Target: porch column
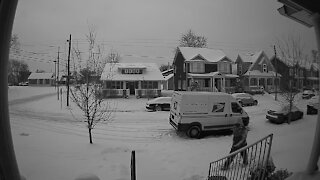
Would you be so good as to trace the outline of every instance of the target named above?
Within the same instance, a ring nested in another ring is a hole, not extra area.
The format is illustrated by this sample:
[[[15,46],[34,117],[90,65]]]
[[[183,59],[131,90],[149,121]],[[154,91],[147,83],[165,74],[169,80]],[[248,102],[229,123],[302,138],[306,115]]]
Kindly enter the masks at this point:
[[[264,78],[264,87],[267,88],[263,90],[267,90],[266,89],[268,90],[268,85],[267,84],[268,78]]]
[[[221,92],[226,92],[225,89],[225,78],[223,78],[225,77],[221,78]]]
[[[257,87],[261,86],[260,85],[260,78],[256,78],[257,80]]]
[[[141,83],[142,85],[141,81],[138,81],[138,89],[141,89],[142,86]]]
[[[212,77],[212,90],[214,93],[216,88],[215,85],[215,78]]]
[[[123,89],[126,89],[126,81],[123,81]]]

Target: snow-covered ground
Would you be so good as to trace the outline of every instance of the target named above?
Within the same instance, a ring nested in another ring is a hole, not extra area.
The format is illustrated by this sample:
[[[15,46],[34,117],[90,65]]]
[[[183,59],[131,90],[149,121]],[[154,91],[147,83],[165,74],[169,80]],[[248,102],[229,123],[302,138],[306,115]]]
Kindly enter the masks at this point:
[[[113,99],[112,102],[116,107],[114,120],[108,124],[97,125],[93,132],[93,144],[89,144],[89,138],[85,122],[82,122],[81,112],[70,99],[70,108],[66,108],[66,97],[63,93],[62,104],[57,99],[55,87],[9,87],[9,93],[10,115],[13,138],[17,159],[21,173],[29,180],[69,180],[74,179],[81,174],[90,173],[97,175],[101,180],[130,180],[130,159],[132,149],[136,151],[136,168],[138,180],[160,180],[164,179],[177,180],[192,180],[205,179],[208,173],[209,163],[228,154],[232,139],[231,133],[221,134],[207,134],[203,139],[191,139],[182,134],[177,134],[168,122],[169,112],[146,112],[145,107],[146,99]],[[303,119],[289,124],[275,125],[267,122],[265,116],[267,109],[276,108],[279,104],[272,95],[267,94],[254,96],[259,102],[258,106],[244,107],[250,117],[248,140],[249,144],[271,133],[274,135],[271,153],[277,169],[287,169],[291,171],[300,171],[305,170],[313,140],[317,115],[304,115]],[[306,100],[299,100],[297,105],[306,112]]]

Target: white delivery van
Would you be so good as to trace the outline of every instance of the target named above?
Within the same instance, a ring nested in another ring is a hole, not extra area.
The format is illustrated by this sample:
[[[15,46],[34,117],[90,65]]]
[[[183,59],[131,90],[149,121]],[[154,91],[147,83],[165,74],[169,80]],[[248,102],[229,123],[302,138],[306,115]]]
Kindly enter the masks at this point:
[[[175,91],[172,96],[170,107],[170,113],[169,122],[176,130],[181,131],[185,131],[188,136],[194,138],[199,138],[202,131],[229,129],[233,128],[236,123],[241,119],[246,127],[249,123],[249,117],[247,113],[243,110],[241,106],[235,98],[231,95],[226,93],[218,92],[203,92]]]

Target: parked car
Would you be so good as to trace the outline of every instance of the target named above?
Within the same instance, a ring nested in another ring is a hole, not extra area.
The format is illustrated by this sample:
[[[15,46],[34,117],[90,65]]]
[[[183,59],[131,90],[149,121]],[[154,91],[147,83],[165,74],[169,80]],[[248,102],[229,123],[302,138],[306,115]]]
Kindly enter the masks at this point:
[[[315,96],[315,92],[312,90],[304,90],[302,94],[302,99],[309,99],[314,96]]]
[[[315,95],[317,96],[313,96],[308,102],[307,107],[307,114],[316,114],[318,113],[319,103],[319,95]]]
[[[256,105],[258,104],[258,101],[257,100],[253,98],[253,96],[247,93],[233,93],[232,96],[238,101],[241,106]]]
[[[155,98],[150,100],[146,103],[146,109],[153,111],[163,111],[165,110],[169,111],[170,109],[171,97],[157,97],[159,98]]]
[[[22,86],[28,86],[28,82],[21,82],[17,85]]]
[[[289,115],[290,114],[291,114],[291,121],[295,121],[303,118],[303,112],[295,106],[293,105],[290,113],[289,111],[289,105],[283,107],[278,110],[268,110],[267,113],[266,118],[271,122],[277,124],[281,124],[288,121]]]

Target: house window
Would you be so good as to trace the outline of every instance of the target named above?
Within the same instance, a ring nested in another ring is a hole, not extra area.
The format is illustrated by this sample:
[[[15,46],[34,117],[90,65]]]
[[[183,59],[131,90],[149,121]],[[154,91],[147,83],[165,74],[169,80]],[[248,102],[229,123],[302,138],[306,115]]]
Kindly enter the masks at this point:
[[[242,72],[242,65],[240,63],[238,66],[239,70],[240,71],[238,71],[241,76]]]
[[[142,69],[122,69],[122,74],[142,74]]]
[[[49,79],[45,79],[45,84],[50,84],[50,80]]]
[[[265,64],[263,64],[263,72],[267,72],[267,65]]]
[[[257,84],[257,79],[256,78],[252,78],[251,80],[250,78],[250,86],[256,86]]]
[[[43,84],[43,79],[39,79],[39,84]]]
[[[272,84],[273,80],[272,78],[268,78],[267,81],[267,85],[274,85]]]
[[[178,80],[178,89],[181,90],[181,80]]]
[[[141,86],[142,89],[158,89],[158,82],[156,81],[142,81]]]
[[[184,63],[183,68],[183,72],[186,72],[186,63]]]
[[[190,63],[190,72],[193,73],[204,73],[205,71],[205,64],[202,62],[194,62]]]
[[[123,82],[121,81],[107,81],[106,84],[106,88],[109,89],[122,89],[123,87]]]
[[[230,64],[227,62],[223,62],[218,64],[220,65],[219,66],[218,71],[224,73],[230,73],[231,72],[230,68]]]
[[[289,70],[289,76],[293,76],[293,69],[291,67]]]

